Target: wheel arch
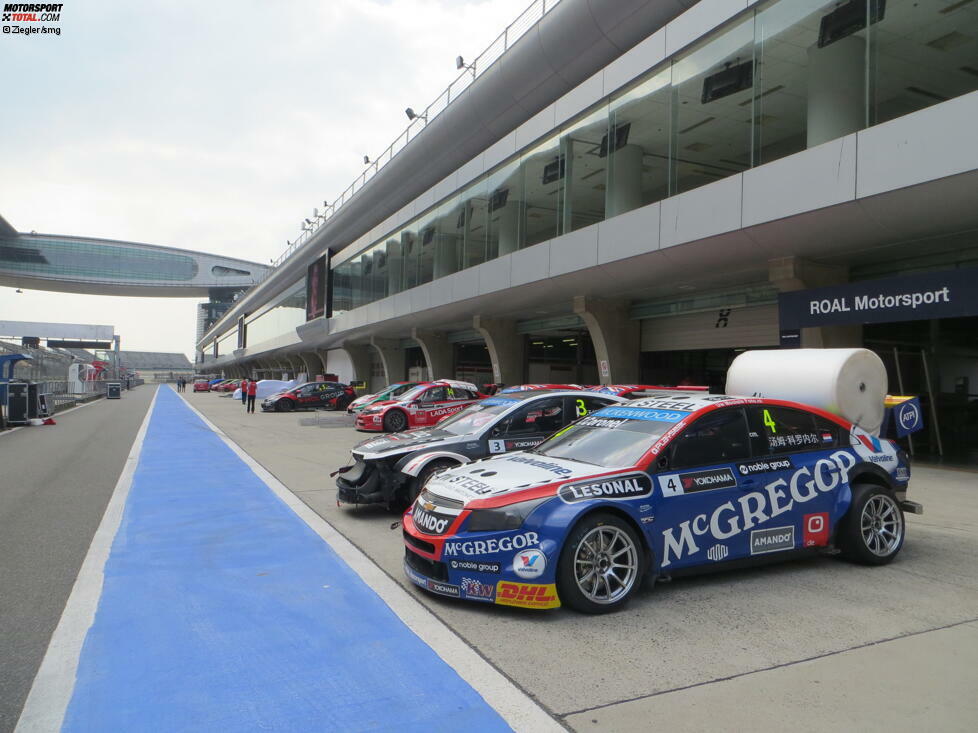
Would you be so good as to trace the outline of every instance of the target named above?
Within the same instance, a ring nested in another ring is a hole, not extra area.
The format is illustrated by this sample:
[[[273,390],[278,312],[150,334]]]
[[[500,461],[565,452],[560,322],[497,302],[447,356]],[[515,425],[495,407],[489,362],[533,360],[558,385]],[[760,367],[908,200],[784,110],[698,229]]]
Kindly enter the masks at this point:
[[[860,484],[872,484],[890,490],[894,490],[893,480],[889,474],[882,468],[875,464],[863,461],[853,466],[848,472],[848,482],[850,487]]]
[[[417,477],[425,467],[433,461],[438,460],[451,460],[459,464],[464,464],[469,463],[471,459],[459,453],[444,450],[424,453],[417,455],[409,455],[402,458],[396,463],[395,468],[408,476]]]
[[[558,559],[563,554],[567,539],[572,533],[576,527],[584,518],[597,513],[606,513],[614,515],[620,518],[632,527],[638,536],[645,556],[646,564],[646,574],[653,573],[655,556],[647,535],[633,515],[620,506],[609,502],[605,502],[586,506],[574,516],[562,538],[557,555]]]

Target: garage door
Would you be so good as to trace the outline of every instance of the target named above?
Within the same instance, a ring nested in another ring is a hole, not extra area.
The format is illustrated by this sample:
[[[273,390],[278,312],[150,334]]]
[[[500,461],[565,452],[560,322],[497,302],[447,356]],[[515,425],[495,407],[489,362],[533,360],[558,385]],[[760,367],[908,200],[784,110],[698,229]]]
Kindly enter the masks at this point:
[[[714,310],[674,316],[645,319],[641,321],[641,351],[660,351],[775,346],[779,345],[778,313],[776,305],[759,306]]]

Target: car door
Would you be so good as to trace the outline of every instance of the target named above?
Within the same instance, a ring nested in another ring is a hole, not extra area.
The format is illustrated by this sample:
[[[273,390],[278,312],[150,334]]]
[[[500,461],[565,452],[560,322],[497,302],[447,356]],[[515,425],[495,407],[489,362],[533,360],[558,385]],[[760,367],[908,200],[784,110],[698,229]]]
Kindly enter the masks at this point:
[[[317,385],[313,384],[309,385],[304,385],[295,392],[296,400],[298,406],[307,407],[315,406],[319,399],[316,390]]]
[[[550,435],[568,423],[567,415],[569,406],[564,396],[555,396],[527,400],[517,409],[500,420],[487,434],[487,445],[489,454],[495,454],[532,448],[541,443]]]
[[[448,402],[446,387],[442,386],[435,386],[424,391],[415,402],[412,426],[426,426],[434,424],[440,417],[439,412]]]
[[[830,542],[830,530],[847,506],[848,496],[839,497],[846,480],[837,463],[828,457],[839,447],[840,429],[837,424],[801,409],[770,405],[746,407],[753,449],[753,458],[750,464],[740,467],[741,471],[755,478],[772,496],[786,494],[778,506],[791,506],[788,510],[778,515],[772,526],[752,532],[750,554],[760,554],[798,548],[824,546]],[[768,535],[779,535],[781,541],[770,547]]]
[[[742,480],[735,467],[752,456],[746,415],[742,406],[713,410],[696,420],[670,443],[657,462],[654,480],[657,499],[652,522],[647,527],[651,533],[652,547],[664,573],[686,567],[735,559],[749,553],[741,524],[744,496],[755,489],[756,481],[751,477]],[[749,508],[758,497],[746,500]]]

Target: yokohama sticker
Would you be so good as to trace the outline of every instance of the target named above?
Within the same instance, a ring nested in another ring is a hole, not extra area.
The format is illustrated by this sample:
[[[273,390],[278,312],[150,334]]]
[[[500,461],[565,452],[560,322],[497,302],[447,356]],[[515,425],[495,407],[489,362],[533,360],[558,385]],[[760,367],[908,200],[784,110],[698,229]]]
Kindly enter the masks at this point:
[[[569,504],[594,499],[605,499],[620,500],[642,498],[650,496],[652,492],[652,480],[646,473],[632,473],[622,475],[603,477],[586,481],[579,481],[562,485],[558,490],[558,494],[563,501]]]
[[[500,581],[496,587],[496,597],[495,601],[497,604],[530,608],[543,609],[555,608],[560,606],[560,602],[557,596],[555,584],[543,585],[535,585]]]

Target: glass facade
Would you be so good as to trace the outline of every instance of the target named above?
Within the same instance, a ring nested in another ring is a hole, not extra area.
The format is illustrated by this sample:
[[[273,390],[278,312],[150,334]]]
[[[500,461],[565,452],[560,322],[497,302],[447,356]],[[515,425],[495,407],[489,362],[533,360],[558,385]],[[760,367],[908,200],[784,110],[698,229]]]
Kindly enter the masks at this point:
[[[613,95],[367,249],[334,267],[334,313],[348,310],[478,264],[937,103],[978,89],[978,3],[931,0],[779,0],[759,5]]]
[[[130,246],[99,244],[67,238],[51,239],[36,235],[13,238],[0,238],[0,269],[59,279],[89,279],[101,281],[117,281],[186,282],[194,279],[198,272],[197,262],[191,256]]]
[[[247,345],[252,346],[285,334],[306,322],[306,285],[304,277],[291,286],[260,313],[246,319],[247,329]],[[229,341],[226,350],[222,344],[219,348],[219,355],[226,355],[237,346],[237,328],[235,327],[222,338],[220,342]]]

